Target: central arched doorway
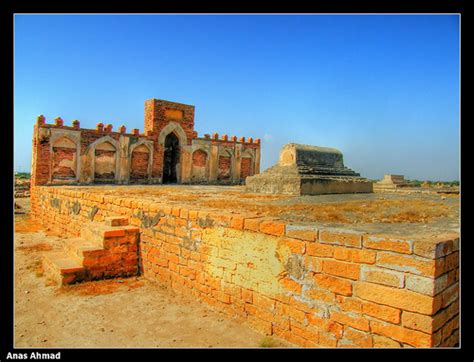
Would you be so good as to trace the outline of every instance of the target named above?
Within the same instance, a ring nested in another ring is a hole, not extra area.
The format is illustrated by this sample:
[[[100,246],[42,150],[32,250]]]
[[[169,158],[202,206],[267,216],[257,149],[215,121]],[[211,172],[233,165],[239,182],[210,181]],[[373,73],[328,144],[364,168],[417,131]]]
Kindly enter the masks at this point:
[[[166,136],[164,147],[165,145],[164,154],[163,179],[163,183],[177,183],[178,179],[177,177],[178,173],[179,153],[179,139],[173,132]]]

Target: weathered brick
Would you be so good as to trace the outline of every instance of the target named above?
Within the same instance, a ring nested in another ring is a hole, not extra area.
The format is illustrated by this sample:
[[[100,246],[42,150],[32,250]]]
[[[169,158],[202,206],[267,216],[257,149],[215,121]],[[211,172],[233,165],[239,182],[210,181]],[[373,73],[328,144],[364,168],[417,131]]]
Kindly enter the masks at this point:
[[[314,277],[315,282],[320,288],[327,289],[335,293],[348,296],[352,295],[352,283],[346,280],[322,274],[316,274]]]
[[[405,343],[415,347],[430,347],[432,343],[432,339],[431,335],[414,330],[395,325],[371,321],[370,324],[371,330],[373,333],[382,335],[403,343]]]
[[[306,247],[306,251],[307,255],[311,256],[324,257],[332,257],[334,253],[334,247],[331,245],[326,245],[318,243],[308,243]]]
[[[334,250],[334,258],[340,260],[358,263],[374,264],[376,260],[376,252],[366,250],[362,249],[362,250],[357,249],[340,247],[336,247]]]
[[[404,273],[394,271],[376,267],[372,266],[367,266],[363,265],[361,269],[361,280],[379,284],[396,287],[399,288],[403,288],[405,283],[405,278]]]
[[[358,280],[360,271],[360,266],[357,264],[332,260],[323,260],[323,271],[324,273],[333,275],[354,280]]]
[[[373,339],[371,335],[367,333],[359,331],[350,327],[345,327],[344,329],[344,333],[343,338],[347,339],[353,343],[355,345],[359,347],[365,348],[369,348],[373,347]]]
[[[309,241],[314,241],[317,239],[318,231],[316,228],[312,228],[307,226],[286,224],[285,234],[289,237],[290,237],[302,240]]]
[[[440,258],[449,254],[459,249],[459,234],[449,234],[447,235],[439,235],[435,238],[426,239],[420,240],[415,241],[414,246],[414,254],[427,258],[434,259]]]
[[[272,220],[268,221],[262,221],[259,226],[259,231],[263,232],[264,233],[276,236],[281,236],[285,234],[285,223],[280,221],[277,221]]]
[[[370,302],[364,302],[362,305],[362,313],[378,319],[392,323],[397,324],[400,322],[401,311],[398,309]]]
[[[394,238],[380,237],[364,235],[363,242],[364,248],[389,251],[406,254],[411,254],[413,250],[413,241],[411,240],[396,239]]]
[[[373,347],[376,348],[400,348],[401,346],[399,342],[395,341],[394,340],[384,336],[374,335],[373,336]]]
[[[362,316],[358,314],[352,313],[343,313],[336,311],[331,311],[330,318],[334,321],[344,325],[352,327],[359,330],[366,331],[370,331],[369,325],[369,321]]]
[[[404,310],[430,315],[435,313],[440,307],[440,301],[431,297],[410,291],[381,285],[364,282],[356,283],[354,290],[355,296],[372,302],[385,305]]]
[[[448,274],[444,274],[437,278],[431,278],[413,275],[407,275],[406,280],[406,288],[413,291],[424,294],[432,296],[438,294],[442,291],[447,288],[448,284]]]
[[[376,265],[404,272],[409,272],[414,274],[427,276],[434,277],[438,275],[442,274],[443,270],[441,270],[444,262],[442,259],[434,260],[423,259],[421,258],[417,259],[410,256],[406,256],[398,255],[386,252],[378,252]]]
[[[352,231],[344,230],[338,231],[340,230],[320,230],[319,235],[319,241],[322,243],[341,245],[358,248],[361,248],[362,244],[362,233]]]

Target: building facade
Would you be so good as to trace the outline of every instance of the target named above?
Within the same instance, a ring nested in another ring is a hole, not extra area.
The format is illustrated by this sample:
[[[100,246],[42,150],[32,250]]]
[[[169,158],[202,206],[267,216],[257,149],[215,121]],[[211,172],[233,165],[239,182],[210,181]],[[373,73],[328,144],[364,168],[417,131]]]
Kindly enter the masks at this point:
[[[194,127],[194,106],[157,99],[150,99],[145,102],[144,133],[135,128],[128,134],[125,126],[120,126],[118,131],[113,131],[113,125],[98,123],[95,129],[81,129],[79,120],[74,120],[71,126],[66,126],[61,118],[56,118],[54,124],[46,124],[44,116],[39,116],[34,127],[32,154],[32,185],[74,184],[155,184],[168,183],[197,184],[242,184],[246,177],[259,173],[260,165],[260,140],[249,138],[212,134],[199,137]]]

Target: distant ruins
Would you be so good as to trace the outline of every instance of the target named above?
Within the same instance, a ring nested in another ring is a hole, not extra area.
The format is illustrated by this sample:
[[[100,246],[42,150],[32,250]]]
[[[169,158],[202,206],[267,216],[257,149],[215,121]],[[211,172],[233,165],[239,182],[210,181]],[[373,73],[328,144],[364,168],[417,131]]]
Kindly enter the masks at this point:
[[[32,163],[32,185],[70,184],[159,184],[163,183],[214,184],[240,184],[249,176],[259,173],[260,163],[260,140],[249,138],[222,135],[220,139],[217,133],[200,137],[194,129],[194,106],[157,99],[150,99],[145,102],[144,134],[140,134],[138,128],[127,134],[125,126],[120,126],[118,132],[112,131],[112,124],[98,123],[96,129],[82,129],[78,120],[74,120],[71,127],[66,126],[60,117],[56,118],[54,124],[45,124],[45,116],[39,116],[34,129]]]
[[[307,195],[345,193],[365,193],[372,192],[372,183],[352,170],[344,166],[342,153],[338,150],[333,148],[310,146],[291,143],[284,146],[281,151],[278,164],[266,170],[261,174],[246,179],[246,191],[274,194],[299,195]]]
[[[383,179],[378,182],[377,181],[374,185],[374,190],[379,191],[386,191],[395,190],[402,187],[406,187],[410,185],[405,181],[405,180],[403,175],[398,175],[386,174]]]

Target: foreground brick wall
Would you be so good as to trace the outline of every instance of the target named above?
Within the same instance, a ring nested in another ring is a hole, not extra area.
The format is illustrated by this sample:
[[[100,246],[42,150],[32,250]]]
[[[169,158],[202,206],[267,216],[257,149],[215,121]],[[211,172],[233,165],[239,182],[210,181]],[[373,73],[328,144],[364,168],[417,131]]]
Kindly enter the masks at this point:
[[[93,194],[78,189],[49,187],[34,187],[31,194],[33,215],[54,229],[68,235],[78,235],[83,222],[92,220],[99,221],[107,216],[122,215],[130,217],[131,223],[141,228],[140,250],[143,273],[149,279],[168,284],[173,288],[192,295],[212,306],[233,315],[237,314],[245,317],[254,328],[267,334],[275,334],[299,346],[314,347],[412,347],[454,346],[459,340],[459,309],[458,286],[459,240],[457,235],[441,236],[436,240],[407,240],[376,236],[344,230],[318,229],[286,224],[278,220],[238,214],[185,208],[125,197]]]

